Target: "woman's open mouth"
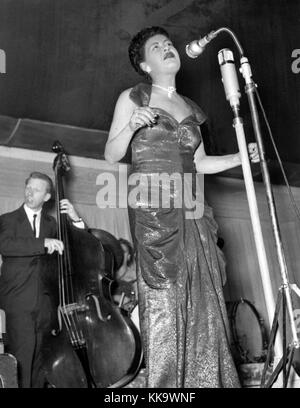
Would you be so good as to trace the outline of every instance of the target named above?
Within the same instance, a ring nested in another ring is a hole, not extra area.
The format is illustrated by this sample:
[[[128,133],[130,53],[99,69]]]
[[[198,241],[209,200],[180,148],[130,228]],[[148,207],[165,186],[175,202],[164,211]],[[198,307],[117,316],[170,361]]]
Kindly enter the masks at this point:
[[[164,60],[168,58],[175,58],[175,55],[172,51],[168,51],[164,56]]]

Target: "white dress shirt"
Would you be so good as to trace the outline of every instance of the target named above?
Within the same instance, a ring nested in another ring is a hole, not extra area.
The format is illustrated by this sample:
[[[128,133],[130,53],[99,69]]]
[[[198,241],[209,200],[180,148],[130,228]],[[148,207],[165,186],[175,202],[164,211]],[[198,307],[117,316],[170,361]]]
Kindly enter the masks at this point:
[[[24,205],[24,209],[27,215],[27,216],[32,228],[32,230],[34,230],[33,226],[33,222],[34,218],[32,217],[36,214],[37,215],[35,224],[36,226],[36,238],[38,238],[39,237],[40,229],[41,213],[42,209],[41,209],[38,211],[37,212],[31,209],[25,204]],[[80,218],[80,221],[78,222],[72,222],[74,226],[80,229],[85,229],[85,223]]]
[[[33,225],[33,217],[35,214],[37,215],[35,224],[36,226],[36,238],[38,238],[40,233],[41,212],[42,210],[41,208],[39,211],[35,211],[31,209],[25,204],[24,205],[24,209],[25,211],[32,228],[32,230],[34,230]]]

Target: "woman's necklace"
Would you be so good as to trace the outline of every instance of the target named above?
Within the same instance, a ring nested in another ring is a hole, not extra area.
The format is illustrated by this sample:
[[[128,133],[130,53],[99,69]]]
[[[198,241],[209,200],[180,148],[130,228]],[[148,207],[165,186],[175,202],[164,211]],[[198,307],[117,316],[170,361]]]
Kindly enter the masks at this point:
[[[168,98],[172,98],[171,97],[174,92],[176,92],[176,88],[172,86],[164,87],[161,86],[156,84],[152,84],[153,87],[156,87],[161,89],[167,92],[168,94]]]

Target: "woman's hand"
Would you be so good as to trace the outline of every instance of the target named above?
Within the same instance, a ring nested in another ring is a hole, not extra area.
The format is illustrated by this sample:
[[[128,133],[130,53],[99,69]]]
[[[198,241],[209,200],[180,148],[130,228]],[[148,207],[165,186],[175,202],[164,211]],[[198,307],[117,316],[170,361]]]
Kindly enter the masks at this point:
[[[60,202],[60,212],[68,215],[72,221],[78,221],[80,218],[77,213],[74,207],[68,199],[62,199]]]
[[[129,126],[131,130],[135,132],[138,129],[142,127],[147,126],[152,127],[155,123],[156,125],[158,116],[155,112],[154,114],[153,110],[150,107],[139,107],[135,108],[132,114],[129,122]]]
[[[260,161],[260,159],[258,151],[257,143],[249,143],[248,146],[248,151],[250,160],[252,163],[256,163]]]

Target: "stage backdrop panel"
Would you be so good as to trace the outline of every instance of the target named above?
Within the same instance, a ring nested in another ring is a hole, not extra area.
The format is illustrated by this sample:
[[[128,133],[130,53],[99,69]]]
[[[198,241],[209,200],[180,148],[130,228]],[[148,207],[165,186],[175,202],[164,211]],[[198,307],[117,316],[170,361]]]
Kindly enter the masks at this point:
[[[225,297],[227,301],[237,300],[242,297],[252,301],[268,326],[268,319],[249,211],[243,180],[223,177],[205,176],[205,194],[208,201],[214,210],[215,217],[219,225],[219,235],[224,239],[225,244],[223,249],[227,260],[227,282],[225,286]],[[113,177],[122,186],[116,190],[116,199],[126,203],[126,188],[124,188],[127,172],[127,164],[109,165],[106,161],[69,156],[72,169],[65,179],[66,189],[66,195],[74,204],[81,215],[90,227],[103,229],[113,234],[118,238],[122,237],[131,240],[128,217],[127,208],[98,208],[97,199],[106,175]],[[52,164],[55,154],[1,146],[0,151],[0,214],[18,208],[23,199],[24,180],[31,171],[43,171],[53,178]],[[296,218],[289,200],[287,189],[283,186],[274,186],[273,188],[289,275],[291,282],[300,285],[300,274],[299,270],[300,260],[300,221]],[[280,273],[264,187],[263,183],[255,183],[256,192],[271,277],[273,291],[276,298],[281,282]],[[292,191],[299,207],[300,203],[300,189],[293,186]],[[296,308],[300,310],[299,302],[296,297],[295,303]],[[101,184],[98,177],[103,177]]]
[[[71,171],[64,176],[65,184],[65,195],[76,207],[78,211],[89,227],[94,228],[99,228],[110,232],[118,238],[122,237],[131,241],[128,220],[127,208],[99,208],[96,202],[99,192],[103,186],[99,183],[99,175],[109,174],[118,181],[124,172],[125,180],[126,180],[127,165],[110,165],[104,161],[71,156],[69,156],[71,167]],[[55,154],[0,146],[0,213],[11,211],[23,203],[24,181],[32,171],[40,171],[46,173],[54,180],[54,174],[52,167]],[[50,211],[55,217],[55,211],[52,207]]]

